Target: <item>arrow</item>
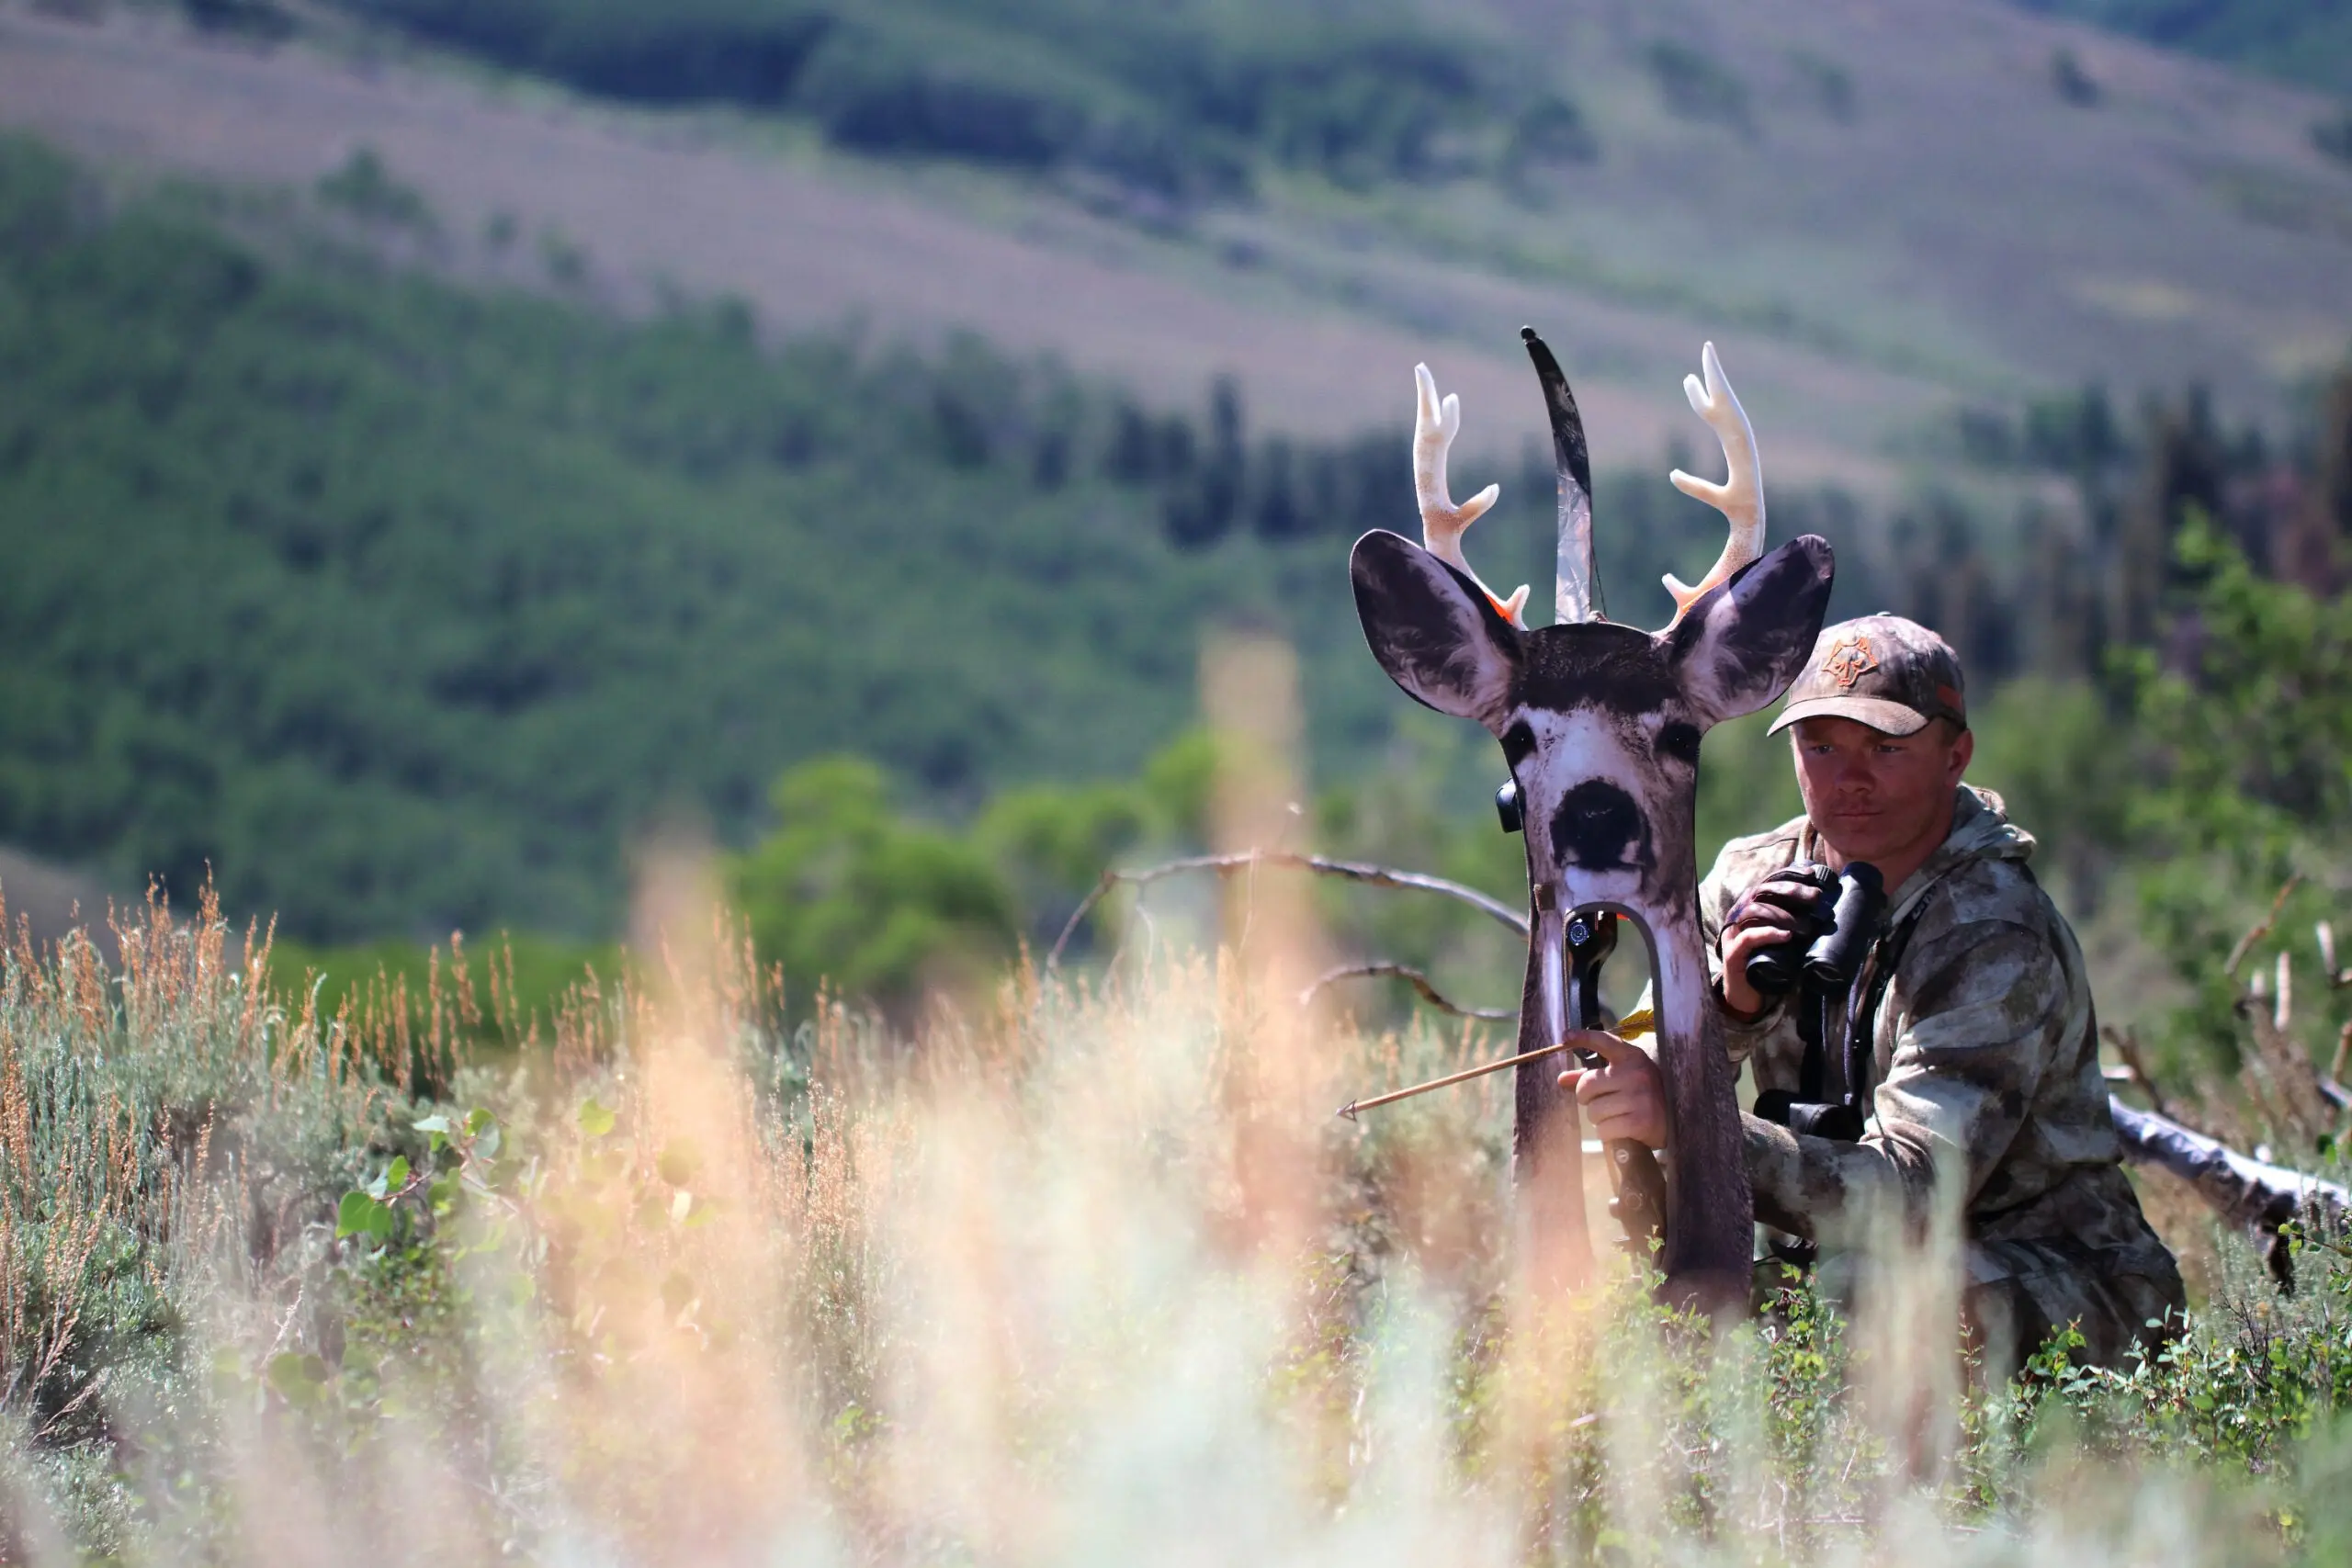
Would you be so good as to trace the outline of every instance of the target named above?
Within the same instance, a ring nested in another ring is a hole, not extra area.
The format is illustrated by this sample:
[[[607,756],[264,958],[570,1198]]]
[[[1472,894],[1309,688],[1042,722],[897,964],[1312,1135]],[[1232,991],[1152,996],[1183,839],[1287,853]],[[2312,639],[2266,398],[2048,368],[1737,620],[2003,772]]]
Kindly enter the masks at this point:
[[[1351,1101],[1336,1111],[1337,1115],[1354,1122],[1361,1111],[1374,1109],[1509,1068],[1568,1049],[1565,1043],[1539,1048],[1364,1100]],[[1626,1040],[1650,1032],[1654,1027],[1653,1015],[1645,1009],[1628,1015],[1612,1032]]]

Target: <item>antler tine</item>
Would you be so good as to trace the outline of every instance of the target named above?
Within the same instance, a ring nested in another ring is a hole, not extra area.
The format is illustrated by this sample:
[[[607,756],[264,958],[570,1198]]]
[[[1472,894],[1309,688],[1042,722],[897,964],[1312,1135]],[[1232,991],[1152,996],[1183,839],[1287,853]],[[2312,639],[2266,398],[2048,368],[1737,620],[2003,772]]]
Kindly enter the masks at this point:
[[[1447,477],[1447,455],[1461,423],[1458,395],[1439,399],[1433,377],[1425,363],[1415,367],[1418,396],[1416,429],[1413,445],[1415,482],[1426,550],[1469,577],[1507,622],[1524,630],[1523,608],[1530,590],[1523,583],[1508,599],[1496,595],[1468,565],[1460,542],[1467,527],[1488,510],[1499,495],[1499,486],[1492,483],[1457,507],[1451,499]]]
[[[1751,426],[1721,367],[1714,344],[1708,342],[1702,347],[1703,387],[1699,377],[1687,375],[1683,386],[1690,407],[1714,430],[1726,457],[1726,481],[1718,485],[1677,469],[1668,477],[1678,490],[1723,512],[1729,525],[1727,542],[1715,563],[1696,585],[1686,586],[1669,572],[1662,581],[1677,604],[1669,627],[1679,621],[1698,599],[1762,554],[1766,517],[1758,454]]]

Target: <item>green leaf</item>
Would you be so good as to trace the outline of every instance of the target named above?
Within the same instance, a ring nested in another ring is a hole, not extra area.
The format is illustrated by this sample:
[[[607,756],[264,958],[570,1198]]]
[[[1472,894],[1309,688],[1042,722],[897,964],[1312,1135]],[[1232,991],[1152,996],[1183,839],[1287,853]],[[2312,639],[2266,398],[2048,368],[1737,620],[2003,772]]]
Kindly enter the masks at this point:
[[[610,1134],[616,1125],[616,1116],[615,1111],[602,1105],[593,1097],[582,1105],[578,1113],[578,1125],[584,1134],[592,1138],[601,1138]]]
[[[389,1239],[393,1230],[393,1214],[390,1206],[369,1192],[356,1190],[346,1193],[339,1204],[336,1232],[337,1240],[356,1235],[369,1235],[379,1243]]]
[[[699,1168],[699,1150],[690,1140],[680,1139],[665,1147],[657,1158],[657,1169],[663,1180],[675,1187],[684,1187],[690,1182]]]
[[[266,1368],[266,1378],[270,1387],[291,1404],[305,1406],[316,1401],[332,1376],[331,1370],[322,1359],[312,1354],[285,1351],[272,1358]]]
[[[476,1108],[468,1114],[464,1126],[465,1132],[473,1141],[469,1154],[484,1158],[495,1157],[502,1145],[503,1136],[500,1126],[492,1113],[482,1108]]]
[[[405,1188],[410,1179],[411,1169],[409,1163],[404,1156],[395,1156],[384,1174],[384,1181],[388,1190],[395,1193]]]
[[[453,1210],[462,1184],[454,1173],[448,1173],[435,1178],[428,1186],[426,1195],[428,1207],[435,1215],[446,1215]]]

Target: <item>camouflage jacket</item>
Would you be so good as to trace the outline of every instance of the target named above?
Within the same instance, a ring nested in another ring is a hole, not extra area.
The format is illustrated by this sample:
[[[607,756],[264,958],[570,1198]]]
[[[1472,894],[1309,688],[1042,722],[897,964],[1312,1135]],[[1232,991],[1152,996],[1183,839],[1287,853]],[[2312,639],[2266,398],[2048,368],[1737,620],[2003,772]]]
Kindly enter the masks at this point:
[[[1920,911],[1874,1020],[1867,1132],[1857,1145],[1800,1135],[1750,1115],[1743,1118],[1759,1219],[1800,1235],[1829,1241],[1876,1202],[1892,1202],[1916,1221],[1931,1208],[1939,1178],[1957,1183],[1973,1284],[2048,1268],[2052,1247],[2120,1272],[2170,1272],[2175,1265],[2148,1225],[2120,1167],[2121,1153],[2098,1063],[2095,1018],[2082,956],[2071,930],[2025,865],[2035,841],[2007,819],[1997,795],[1962,785],[1949,838],[1927,863],[1891,894],[1885,931]],[[1820,858],[1803,818],[1769,832],[1728,842],[1700,890],[1702,920],[1719,988],[1720,931],[1727,911],[1764,874],[1797,860]],[[1751,1021],[1723,1012],[1732,1057],[1751,1063],[1756,1089],[1797,1091],[1804,1050],[1791,1006],[1783,999]],[[1841,1092],[1842,1070],[1831,1047],[1828,1093]]]

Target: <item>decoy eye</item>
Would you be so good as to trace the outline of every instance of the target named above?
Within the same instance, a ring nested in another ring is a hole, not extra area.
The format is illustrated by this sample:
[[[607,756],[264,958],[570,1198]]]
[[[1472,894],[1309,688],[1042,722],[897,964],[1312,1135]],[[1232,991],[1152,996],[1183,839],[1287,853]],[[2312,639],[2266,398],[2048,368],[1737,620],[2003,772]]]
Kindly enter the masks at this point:
[[[1685,722],[1670,722],[1660,728],[1655,745],[1658,754],[1695,767],[1699,758],[1702,735],[1698,728]]]

